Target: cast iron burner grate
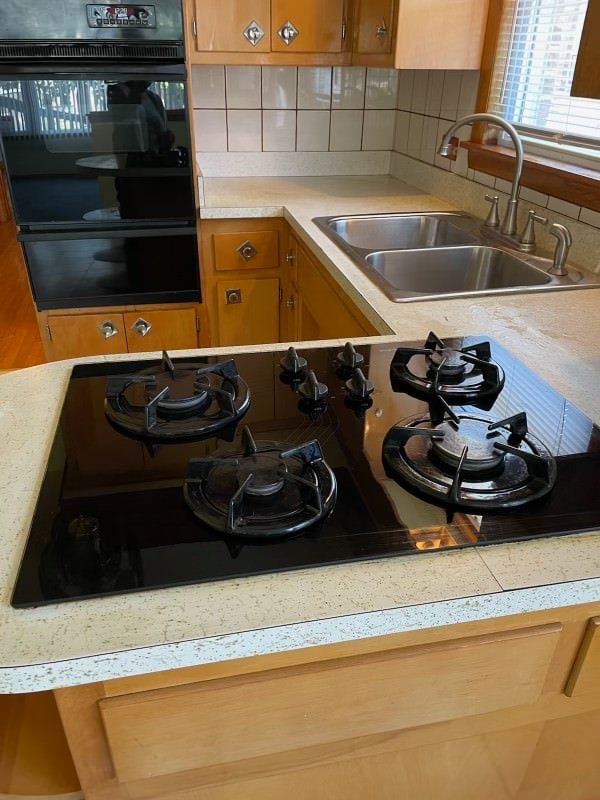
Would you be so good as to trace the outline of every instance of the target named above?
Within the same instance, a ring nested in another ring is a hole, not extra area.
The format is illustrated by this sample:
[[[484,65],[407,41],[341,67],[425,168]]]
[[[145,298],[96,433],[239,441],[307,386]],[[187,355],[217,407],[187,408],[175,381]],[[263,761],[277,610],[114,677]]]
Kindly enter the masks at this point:
[[[299,534],[328,516],[334,507],[337,493],[336,479],[332,470],[324,461],[320,445],[316,440],[288,449],[276,442],[255,442],[249,429],[245,428],[242,435],[243,450],[216,450],[213,456],[190,461],[184,488],[184,497],[189,507],[199,520],[220,533],[238,537],[272,538]]]
[[[199,368],[191,363],[174,365],[167,353],[163,352],[161,367],[146,369],[132,375],[112,376],[108,378],[105,402],[105,414],[114,427],[131,437],[158,442],[198,440],[233,431],[250,406],[250,390],[239,375],[233,359]]]
[[[546,495],[553,488],[557,473],[556,462],[548,448],[528,431],[526,414],[522,412],[500,421],[468,414],[457,415],[447,405],[447,413],[441,421],[419,415],[410,418],[389,431],[383,442],[383,461],[387,474],[412,490],[444,505],[467,510],[502,510],[524,505]]]
[[[390,379],[394,391],[404,391],[415,396],[425,398],[440,397],[450,403],[459,404],[476,402],[486,399],[495,399],[504,385],[505,375],[501,367],[492,359],[490,342],[482,342],[459,349],[448,346],[431,331],[423,348],[398,348],[392,360],[390,368]]]

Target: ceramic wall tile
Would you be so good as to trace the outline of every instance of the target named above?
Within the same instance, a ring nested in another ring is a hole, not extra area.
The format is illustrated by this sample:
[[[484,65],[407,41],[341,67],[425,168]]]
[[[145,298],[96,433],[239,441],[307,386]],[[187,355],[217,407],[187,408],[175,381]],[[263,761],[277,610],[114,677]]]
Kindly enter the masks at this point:
[[[440,118],[440,114],[444,83],[444,70],[430,70],[429,73],[426,100],[426,104],[425,113],[429,116]]]
[[[396,117],[396,110],[365,110],[364,115],[362,146],[362,150],[391,150],[393,146]]]
[[[580,214],[579,219],[583,222],[592,226],[600,228],[600,213],[586,208],[582,208]]]
[[[429,74],[429,70],[415,70],[414,75],[413,90],[412,95],[411,112],[423,114],[426,108]]]
[[[263,151],[295,151],[296,147],[296,110],[267,110],[263,111]]]
[[[247,109],[243,110],[227,110],[227,117],[228,145],[228,150],[232,152],[256,152],[261,150],[262,146],[262,128],[261,111],[257,109]]]
[[[446,70],[444,73],[444,82],[441,100],[440,117],[449,120],[456,120],[458,117],[458,109],[463,73],[459,70]]]
[[[365,109],[395,109],[396,107],[398,92],[398,71],[390,69],[368,68],[366,78]]]
[[[226,152],[227,148],[227,135],[226,114],[225,110],[201,109],[194,111],[194,122],[196,142],[196,150],[199,152]]]
[[[348,151],[361,150],[362,133],[363,123],[363,111],[359,110],[333,110],[331,116],[330,145],[330,150],[335,151]]]
[[[226,98],[227,108],[236,109],[261,109],[261,68],[256,66],[226,66]]]
[[[581,211],[581,207],[557,198],[549,197],[547,208],[550,210],[555,211],[560,214],[574,219],[578,219]]]
[[[404,111],[411,111],[412,97],[415,73],[415,70],[399,70],[398,75],[398,87],[397,108]]]
[[[418,159],[420,155],[423,131],[424,117],[418,114],[411,114],[410,116],[407,154],[412,157]]]
[[[262,105],[264,109],[295,109],[297,105],[297,67],[279,67],[269,66],[262,68]]]
[[[328,111],[306,110],[299,110],[297,116],[297,136],[296,149],[299,151],[312,152],[319,151],[327,151],[329,147],[330,119],[330,114]]]
[[[396,124],[394,142],[394,150],[398,152],[407,153],[410,116],[410,112],[399,110],[396,115]]]
[[[332,108],[335,110],[353,110],[363,109],[365,103],[366,69],[363,67],[334,67],[332,77]]]
[[[331,105],[331,95],[332,73],[331,67],[300,67],[298,70],[298,109],[309,110],[328,110]]]
[[[463,72],[458,107],[458,118],[462,117],[475,112],[477,96],[478,91],[480,74],[478,71],[469,70]]]
[[[192,95],[194,108],[209,109],[222,109],[226,107],[225,88],[225,68],[222,66],[202,65],[192,66]]]

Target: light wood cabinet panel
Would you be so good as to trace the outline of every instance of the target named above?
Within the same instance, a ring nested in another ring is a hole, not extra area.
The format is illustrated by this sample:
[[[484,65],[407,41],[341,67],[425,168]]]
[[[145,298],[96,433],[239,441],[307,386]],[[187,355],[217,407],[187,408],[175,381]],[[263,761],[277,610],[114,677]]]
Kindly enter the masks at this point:
[[[571,95],[577,97],[600,98],[600,71],[598,67],[598,58],[600,51],[600,0],[590,0],[587,11],[571,89]]]
[[[596,617],[589,620],[583,639],[574,664],[565,688],[565,694],[572,697],[577,695],[595,692],[600,694],[600,617]]]
[[[183,687],[101,700],[99,705],[118,782],[126,783],[267,756],[272,754],[424,725],[533,702],[539,698],[562,628],[558,623],[316,664]]]
[[[195,46],[198,51],[232,53],[255,53],[268,52],[271,46],[270,37],[270,0],[195,0],[194,7],[196,26]],[[244,30],[253,22],[257,22],[265,35],[254,46],[244,35]]]
[[[91,355],[107,355],[127,352],[127,341],[122,314],[108,312],[103,314],[61,315],[47,317],[48,334],[50,339],[48,348],[51,358],[57,360],[80,357]]]
[[[397,22],[395,61],[396,69],[480,69],[489,0],[428,0],[426,11],[422,0],[399,0],[399,12]]]
[[[297,341],[301,339],[300,334],[300,299],[298,291],[293,283],[289,283],[284,289],[282,299],[280,314],[280,342],[286,342]]]
[[[192,349],[197,347],[197,334],[196,313],[194,309],[176,309],[172,310],[162,310],[124,313],[124,322],[129,352],[143,352],[155,350],[165,350]]]
[[[273,52],[328,53],[340,53],[344,49],[345,41],[345,0],[303,0],[302,4],[294,0],[272,0],[271,15],[271,48]],[[288,45],[278,33],[286,23],[291,23],[299,33]]]
[[[278,233],[274,230],[264,231],[244,231],[232,233],[218,233],[213,235],[214,258],[215,268],[218,271],[236,270],[251,271],[270,268],[275,269],[279,266],[279,254]]]
[[[275,278],[257,278],[255,279],[234,279],[230,281],[221,280],[216,282],[218,325],[218,342],[221,346],[266,343],[277,342],[279,337],[279,280]]]
[[[378,55],[391,53],[395,22],[396,5],[395,0],[357,0],[356,7],[354,53],[359,54]]]

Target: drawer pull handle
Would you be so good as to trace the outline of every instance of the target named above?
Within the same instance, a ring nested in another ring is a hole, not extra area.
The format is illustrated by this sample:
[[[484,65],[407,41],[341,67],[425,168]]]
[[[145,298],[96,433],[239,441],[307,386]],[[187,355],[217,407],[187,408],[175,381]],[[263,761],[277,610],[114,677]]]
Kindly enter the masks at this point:
[[[118,334],[119,333],[118,329],[112,321],[108,320],[99,325],[98,327],[104,338],[108,339]]]
[[[258,252],[254,246],[251,241],[247,240],[239,247],[237,251],[242,258],[247,262],[256,256]]]
[[[152,328],[152,324],[148,322],[142,318],[138,318],[132,326],[132,330],[135,330],[140,336],[145,337],[150,332]]]
[[[226,304],[242,304],[242,293],[240,289],[227,289],[226,292]]]

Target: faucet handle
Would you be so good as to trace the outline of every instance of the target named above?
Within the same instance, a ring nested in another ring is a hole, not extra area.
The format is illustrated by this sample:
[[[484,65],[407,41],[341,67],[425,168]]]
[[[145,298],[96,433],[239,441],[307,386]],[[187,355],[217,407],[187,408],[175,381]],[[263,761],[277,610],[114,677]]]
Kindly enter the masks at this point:
[[[531,209],[528,213],[528,218],[524,229],[519,240],[519,249],[531,252],[535,249],[535,223],[539,223],[545,226],[548,222],[548,219],[537,214],[535,210]]]
[[[572,246],[572,236],[570,230],[565,226],[560,223],[552,223],[549,233],[557,239],[557,243],[554,255],[553,266],[547,271],[554,275],[563,277],[569,274],[566,267],[566,263],[568,256],[570,247]]]
[[[492,204],[487,217],[484,223],[484,227],[491,227],[495,228],[500,226],[500,222],[498,210],[499,195],[493,195],[485,194],[484,199]]]

